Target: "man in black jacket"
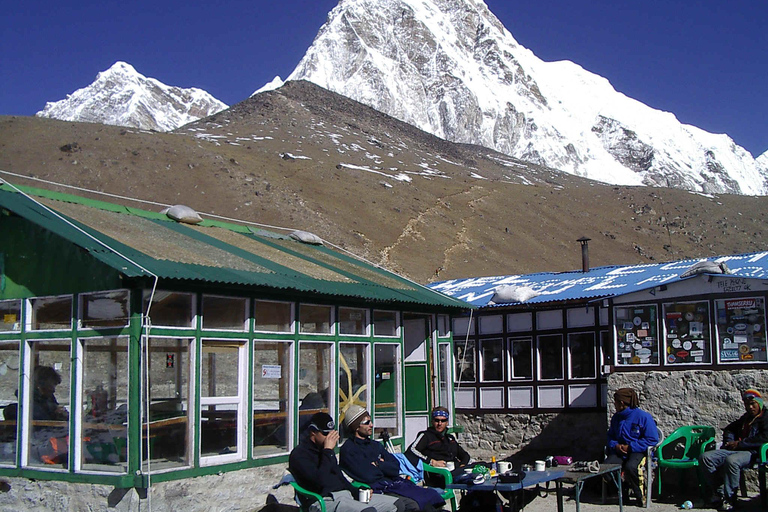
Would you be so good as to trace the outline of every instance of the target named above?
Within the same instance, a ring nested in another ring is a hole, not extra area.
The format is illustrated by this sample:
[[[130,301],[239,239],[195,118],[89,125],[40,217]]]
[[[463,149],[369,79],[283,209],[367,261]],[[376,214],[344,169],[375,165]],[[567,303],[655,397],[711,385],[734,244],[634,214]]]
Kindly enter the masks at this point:
[[[711,504],[718,505],[719,510],[729,511],[733,510],[736,499],[742,469],[750,466],[757,458],[759,449],[764,443],[768,443],[768,416],[765,412],[763,399],[760,393],[752,388],[741,393],[746,411],[741,417],[727,426],[723,432],[723,444],[721,449],[704,452],[700,458],[700,466],[710,489],[715,489],[711,499]]]
[[[404,509],[397,498],[375,493],[367,504],[354,499],[358,492],[343,475],[339,467],[334,450],[339,438],[333,419],[327,413],[319,412],[312,416],[300,443],[292,451],[289,458],[289,470],[298,484],[308,490],[324,497],[327,512],[403,512]],[[310,510],[319,510],[319,506],[315,504],[303,503]]]
[[[458,443],[455,437],[447,432],[449,416],[449,412],[447,408],[439,406],[432,409],[432,426],[425,430],[418,433],[416,438],[406,452],[406,457],[416,467],[419,460],[435,467],[447,467],[453,471],[469,463],[471,457]]]

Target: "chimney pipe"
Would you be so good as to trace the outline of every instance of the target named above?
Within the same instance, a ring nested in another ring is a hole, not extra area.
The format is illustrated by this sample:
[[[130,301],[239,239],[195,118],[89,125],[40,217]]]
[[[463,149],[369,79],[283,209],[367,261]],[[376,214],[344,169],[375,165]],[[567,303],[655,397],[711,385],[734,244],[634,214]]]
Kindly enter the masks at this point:
[[[592,240],[586,237],[582,237],[577,240],[580,243],[582,251],[582,272],[588,272],[590,268],[589,263],[588,241]]]

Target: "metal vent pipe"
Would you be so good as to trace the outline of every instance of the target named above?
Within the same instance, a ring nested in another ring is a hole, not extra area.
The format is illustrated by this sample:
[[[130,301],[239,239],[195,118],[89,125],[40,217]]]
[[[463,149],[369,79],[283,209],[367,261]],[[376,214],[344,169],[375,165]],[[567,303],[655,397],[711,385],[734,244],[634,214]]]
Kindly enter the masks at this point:
[[[588,241],[592,240],[586,237],[582,237],[577,240],[581,244],[582,260],[582,272],[588,272],[590,268],[589,261]]]

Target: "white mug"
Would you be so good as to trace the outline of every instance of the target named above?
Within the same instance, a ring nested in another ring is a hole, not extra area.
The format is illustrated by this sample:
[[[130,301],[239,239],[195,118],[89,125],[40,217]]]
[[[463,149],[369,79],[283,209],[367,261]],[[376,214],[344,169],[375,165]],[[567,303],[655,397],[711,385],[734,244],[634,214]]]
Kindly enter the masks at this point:
[[[546,469],[546,462],[543,460],[537,460],[536,459],[534,469],[535,467],[535,471],[545,471]]]
[[[359,501],[363,503],[368,503],[370,500],[372,496],[372,490],[367,488],[360,488],[359,491]]]
[[[498,464],[499,472],[503,474],[508,472],[512,470],[512,466],[511,462],[501,461],[502,462],[498,462]]]
[[[450,471],[454,471],[455,467],[455,463],[451,461],[447,461],[446,464],[446,469],[448,469]]]

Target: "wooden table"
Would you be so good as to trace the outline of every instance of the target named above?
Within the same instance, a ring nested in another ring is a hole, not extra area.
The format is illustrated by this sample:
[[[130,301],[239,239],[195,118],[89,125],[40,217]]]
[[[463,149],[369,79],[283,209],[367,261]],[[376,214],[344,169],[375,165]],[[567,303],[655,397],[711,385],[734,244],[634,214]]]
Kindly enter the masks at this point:
[[[560,468],[565,470],[565,474],[556,481],[559,488],[564,483],[569,484],[573,484],[575,488],[576,512],[580,512],[580,496],[585,480],[594,477],[606,477],[611,479],[617,487],[619,510],[623,512],[623,504],[621,474],[622,464],[602,464],[601,462],[599,471],[595,473],[587,471],[573,471],[571,466],[561,466]],[[558,489],[558,512],[563,512],[563,507],[562,492]],[[605,487],[603,487],[602,501],[604,505],[606,500],[605,491]]]

